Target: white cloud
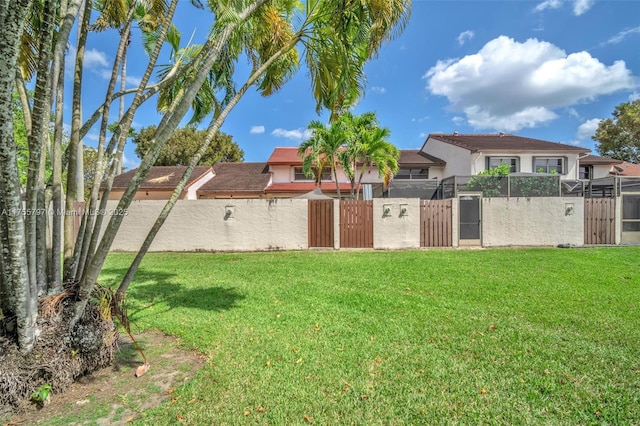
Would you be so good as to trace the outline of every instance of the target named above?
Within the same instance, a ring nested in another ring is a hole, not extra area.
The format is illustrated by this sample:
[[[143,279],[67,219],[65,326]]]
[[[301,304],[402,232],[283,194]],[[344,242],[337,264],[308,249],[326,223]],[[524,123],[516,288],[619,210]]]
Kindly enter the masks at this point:
[[[586,121],[579,126],[577,133],[577,137],[581,140],[590,139],[595,133],[601,120],[600,118],[595,118]]]
[[[136,157],[135,159],[128,158],[123,152],[123,158],[122,165],[128,170],[134,169],[138,167],[140,164],[140,159]]]
[[[572,3],[573,14],[576,16],[580,16],[590,10],[596,0],[573,0]],[[564,1],[562,0],[546,0],[536,5],[533,12],[539,12],[543,11],[547,9],[558,9],[563,5]]]
[[[311,137],[312,132],[308,129],[299,129],[289,130],[277,128],[278,129],[273,130],[271,134],[275,136],[294,140],[299,141],[305,140]]]
[[[571,107],[567,109],[568,114],[578,119],[580,119],[580,116],[578,112],[575,108]]]
[[[84,66],[88,69],[99,69],[104,68],[109,66],[109,62],[107,60],[106,53],[102,52],[95,49],[90,49],[85,52],[84,57]]]
[[[427,87],[432,94],[448,97],[452,111],[465,112],[468,123],[477,128],[513,131],[547,122],[556,118],[555,108],[569,107],[577,103],[592,100],[598,96],[636,87],[634,78],[623,61],[616,61],[610,66],[606,66],[586,52],[568,54],[551,43],[532,39],[519,43],[505,36],[500,36],[486,44],[478,53],[461,58],[439,61],[423,76],[427,81]]]
[[[371,92],[377,94],[383,94],[386,92],[386,88],[384,87],[378,86],[374,86],[371,88]]]
[[[640,34],[640,26],[633,28],[627,30],[621,31],[614,36],[609,39],[605,42],[600,45],[617,44],[621,42],[626,38],[634,34]]]
[[[127,75],[126,78],[126,83],[130,86],[136,87],[140,86],[141,81],[141,77]]]
[[[464,45],[466,41],[467,41],[473,38],[475,34],[474,33],[473,31],[468,30],[458,34],[460,35],[456,38],[460,46]]]
[[[633,102],[634,101],[640,99],[640,92],[639,92],[636,91],[629,95],[629,101]]]
[[[261,125],[256,125],[258,126],[252,126],[250,130],[250,134],[261,134],[265,132],[265,127]]]
[[[573,4],[573,9],[574,15],[579,16],[585,13],[593,6],[594,2],[594,0],[576,0]]]
[[[543,11],[547,9],[555,9],[559,8],[562,4],[562,0],[546,0],[541,3],[538,4],[534,9],[534,11],[538,12]]]

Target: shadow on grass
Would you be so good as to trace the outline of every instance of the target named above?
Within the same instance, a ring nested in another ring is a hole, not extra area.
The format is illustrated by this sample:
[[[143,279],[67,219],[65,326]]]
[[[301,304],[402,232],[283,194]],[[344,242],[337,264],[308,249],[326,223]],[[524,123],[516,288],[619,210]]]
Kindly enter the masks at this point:
[[[130,302],[126,304],[130,307],[128,314],[132,318],[159,303],[166,304],[168,308],[164,312],[177,308],[187,308],[218,312],[234,308],[245,296],[232,287],[224,287],[220,286],[210,287],[187,288],[175,279],[178,274],[149,270],[139,270],[127,292],[126,297]],[[103,273],[110,276],[123,277],[128,271],[124,268],[104,268]],[[160,312],[154,311],[155,315]]]

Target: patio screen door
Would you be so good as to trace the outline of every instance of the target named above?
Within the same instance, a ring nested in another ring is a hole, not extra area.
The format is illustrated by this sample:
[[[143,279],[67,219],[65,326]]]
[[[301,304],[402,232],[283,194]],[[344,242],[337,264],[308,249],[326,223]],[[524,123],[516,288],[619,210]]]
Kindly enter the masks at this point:
[[[459,244],[468,246],[477,245],[481,245],[481,195],[463,194],[459,194]]]

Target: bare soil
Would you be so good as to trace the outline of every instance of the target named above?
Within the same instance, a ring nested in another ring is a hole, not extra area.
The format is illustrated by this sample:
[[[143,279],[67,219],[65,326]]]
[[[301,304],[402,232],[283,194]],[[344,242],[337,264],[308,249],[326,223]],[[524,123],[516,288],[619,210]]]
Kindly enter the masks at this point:
[[[81,378],[70,386],[64,393],[52,395],[49,403],[41,408],[34,405],[24,405],[18,414],[13,415],[10,419],[0,419],[5,426],[14,425],[51,424],[78,425],[87,423],[105,425],[120,425],[144,416],[145,411],[171,398],[171,393],[175,388],[191,379],[195,373],[204,363],[205,357],[195,351],[181,349],[176,339],[158,332],[146,332],[135,337],[142,348],[150,365],[148,371],[140,377],[135,377],[136,368],[143,364],[143,359],[126,334],[120,337],[114,365]]]

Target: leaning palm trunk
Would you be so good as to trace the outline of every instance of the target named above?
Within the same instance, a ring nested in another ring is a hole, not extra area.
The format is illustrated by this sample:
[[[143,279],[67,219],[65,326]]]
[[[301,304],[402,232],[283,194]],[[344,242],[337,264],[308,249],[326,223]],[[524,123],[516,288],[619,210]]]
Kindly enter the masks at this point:
[[[180,196],[196,166],[207,149],[229,114],[251,86],[265,73],[269,66],[289,50],[294,47],[300,35],[293,39],[291,43],[281,49],[257,69],[252,74],[242,87],[229,102],[217,117],[213,117],[207,130],[206,137],[199,149],[191,160],[179,182],[176,186],[171,196],[153,225],[143,243],[122,281],[117,291],[117,297],[120,301],[126,292],[145,255],[148,251],[155,237],[165,222]]]
[[[118,171],[121,167],[121,160],[127,135],[133,119],[136,110],[144,98],[144,91],[157,61],[163,43],[177,6],[178,0],[173,0],[167,12],[167,16],[162,28],[154,49],[149,59],[147,68],[142,78],[131,105],[125,114],[121,117],[118,129],[112,138],[106,151],[109,157],[113,156],[110,169],[107,174],[107,181],[103,192],[99,211],[103,212],[106,211],[106,205],[113,180]],[[101,228],[104,215],[98,215],[90,237],[88,255],[92,257],[98,244],[99,232]],[[114,157],[112,154],[117,140],[117,150]],[[94,189],[98,188],[98,184],[94,184]],[[123,54],[126,52],[126,42]],[[83,266],[79,271],[84,272]],[[78,278],[82,278],[79,273]]]
[[[154,142],[146,154],[124,193],[117,207],[117,211],[125,211],[129,206],[150,168],[155,162],[166,142],[189,109],[192,102],[214,64],[218,58],[227,40],[233,31],[261,6],[268,0],[257,0],[239,14],[236,22],[230,23],[218,34],[216,42],[205,58],[195,77],[193,82],[186,90],[183,98],[174,111],[165,115],[157,129]],[[120,214],[114,214],[109,221],[102,238],[91,261],[86,267],[80,283],[78,293],[78,300],[75,305],[75,313],[71,323],[72,327],[82,315],[90,295],[94,287],[109,250],[124,217]]]
[[[61,71],[56,96],[56,106],[55,129],[52,151],[52,202],[53,212],[51,218],[51,247],[49,289],[50,292],[58,293],[62,287],[60,261],[61,263],[62,225],[62,141],[63,117],[63,109],[64,73]]]

